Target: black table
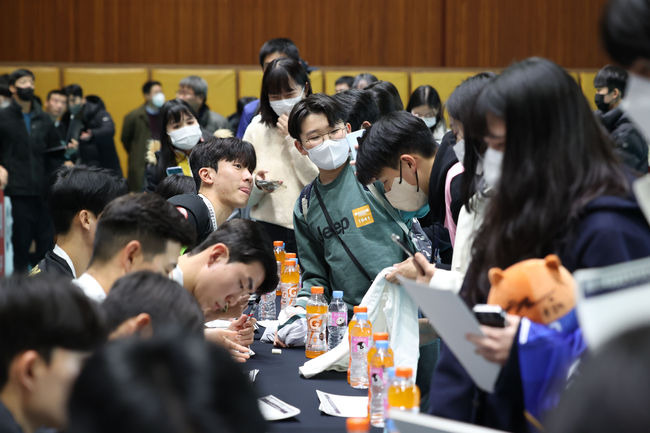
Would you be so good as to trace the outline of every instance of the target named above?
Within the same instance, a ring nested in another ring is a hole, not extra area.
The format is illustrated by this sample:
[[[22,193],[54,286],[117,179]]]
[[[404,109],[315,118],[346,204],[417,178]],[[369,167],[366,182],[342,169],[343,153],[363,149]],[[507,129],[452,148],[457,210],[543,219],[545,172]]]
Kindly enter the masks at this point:
[[[367,395],[367,390],[359,390],[351,388],[348,384],[346,378],[346,373],[329,371],[324,372],[310,379],[306,379],[299,375],[298,369],[307,359],[303,348],[282,348],[282,353],[276,355],[271,353],[273,345],[256,340],[251,347],[256,353],[244,366],[244,370],[249,371],[255,369],[259,369],[255,385],[260,396],[272,394],[287,403],[300,409],[301,413],[297,416],[289,419],[271,422],[269,432],[326,432],[331,433],[346,432],[346,418],[328,416],[318,410],[319,402],[315,389],[341,395],[360,396]],[[381,428],[372,428],[371,432],[382,432]]]

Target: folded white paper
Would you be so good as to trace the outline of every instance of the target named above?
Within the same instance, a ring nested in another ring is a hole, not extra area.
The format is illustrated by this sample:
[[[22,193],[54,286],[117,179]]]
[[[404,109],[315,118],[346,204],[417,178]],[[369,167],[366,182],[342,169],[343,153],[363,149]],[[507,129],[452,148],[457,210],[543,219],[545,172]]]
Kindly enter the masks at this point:
[[[495,383],[500,371],[500,366],[487,360],[475,352],[476,347],[465,338],[467,333],[482,335],[478,322],[472,313],[463,301],[455,292],[445,289],[437,289],[402,277],[398,275],[398,279],[408,293],[419,306],[434,328],[462,365],[478,387],[488,392],[493,392]]]
[[[315,390],[320,401],[319,410],[331,416],[344,417],[367,417],[368,413],[368,396],[346,396],[327,393],[319,390]]]

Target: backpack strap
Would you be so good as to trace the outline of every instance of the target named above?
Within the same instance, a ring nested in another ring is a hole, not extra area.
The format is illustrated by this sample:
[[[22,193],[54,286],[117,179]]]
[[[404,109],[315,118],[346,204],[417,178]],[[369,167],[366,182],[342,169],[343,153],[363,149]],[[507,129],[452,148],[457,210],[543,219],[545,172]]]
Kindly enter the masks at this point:
[[[310,197],[314,181],[312,181],[307,185],[303,188],[299,196],[299,199],[301,215],[305,218],[305,215],[309,209]]]

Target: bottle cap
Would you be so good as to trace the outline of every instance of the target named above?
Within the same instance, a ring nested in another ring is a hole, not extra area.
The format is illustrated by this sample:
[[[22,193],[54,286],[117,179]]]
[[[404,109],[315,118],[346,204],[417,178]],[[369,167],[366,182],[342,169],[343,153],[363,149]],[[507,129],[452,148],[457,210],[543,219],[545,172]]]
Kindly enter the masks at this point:
[[[285,255],[285,258],[288,259],[295,259],[297,257],[296,253],[287,252]]]
[[[395,367],[387,367],[386,366],[385,371],[387,374],[389,379],[391,379],[395,377]]]
[[[363,320],[364,321],[368,321],[367,312],[358,312],[357,315],[357,320],[359,321]]]
[[[386,340],[380,340],[375,342],[377,349],[388,349],[389,345],[389,342]]]
[[[373,334],[373,340],[377,341],[380,340],[386,340],[386,342],[389,338],[389,334],[385,332],[379,332]]]
[[[289,260],[293,261],[297,266],[299,262],[297,258],[289,258]]]
[[[294,266],[295,262],[292,260],[285,260],[284,263],[285,268],[287,266]]]
[[[412,376],[412,368],[408,367],[396,367],[395,372],[396,377],[409,378]]]
[[[347,418],[346,423],[346,427],[348,431],[351,431],[363,429],[368,430],[369,428],[369,419],[367,418]]]
[[[343,294],[343,291],[335,290],[337,291],[333,291],[333,295],[332,293],[333,298],[342,298]]]
[[[273,241],[273,246],[276,247],[282,247],[284,246],[284,242],[282,241]]]
[[[323,294],[324,292],[324,287],[320,286],[312,286],[311,289],[311,293],[314,294]]]
[[[361,312],[367,312],[367,307],[363,306],[354,306],[353,309],[353,311],[355,314]]]

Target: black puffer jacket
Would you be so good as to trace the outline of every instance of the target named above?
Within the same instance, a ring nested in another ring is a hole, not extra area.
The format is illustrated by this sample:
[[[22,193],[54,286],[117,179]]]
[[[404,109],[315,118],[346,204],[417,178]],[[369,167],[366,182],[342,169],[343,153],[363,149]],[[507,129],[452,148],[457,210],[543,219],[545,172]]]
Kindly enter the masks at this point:
[[[596,112],[602,124],[609,133],[616,145],[615,152],[624,164],[641,173],[648,173],[648,145],[642,135],[620,107],[617,107],[605,113],[598,111]]]
[[[64,148],[61,144],[53,123],[48,114],[44,113],[36,100],[32,104],[30,131],[28,133],[21,107],[13,100],[11,105],[4,109],[0,110],[0,165],[4,166],[8,172],[9,178],[5,193],[9,196],[43,196],[49,185],[49,175],[57,167],[63,163]]]

